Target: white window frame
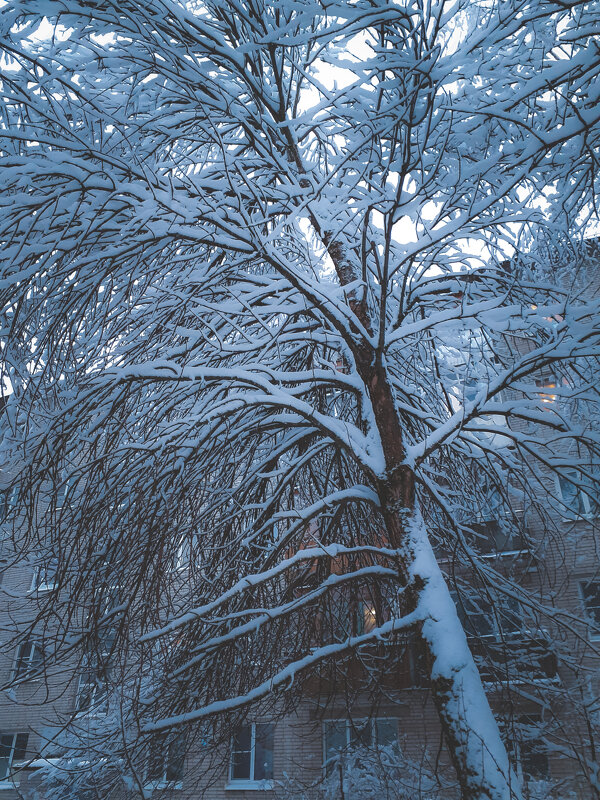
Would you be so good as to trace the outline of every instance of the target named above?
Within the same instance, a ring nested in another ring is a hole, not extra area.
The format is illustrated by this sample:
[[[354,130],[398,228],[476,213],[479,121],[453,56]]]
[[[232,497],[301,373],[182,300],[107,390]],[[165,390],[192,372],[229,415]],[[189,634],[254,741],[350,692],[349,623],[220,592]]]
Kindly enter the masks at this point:
[[[517,548],[506,547],[503,549],[493,549],[488,552],[480,553],[479,558],[490,559],[499,557],[523,554],[529,552],[529,547],[523,547]],[[478,513],[473,521],[469,523],[470,527],[474,524],[482,527],[488,523],[497,523],[501,527],[500,522],[508,517],[500,513],[495,516],[486,515],[482,513]],[[489,537],[490,544],[497,545],[497,540],[493,539]],[[514,509],[513,514],[524,513],[519,509]],[[522,533],[518,530],[515,536],[522,538]],[[508,537],[506,543],[511,542]],[[478,536],[477,531],[474,535]]]
[[[161,762],[162,772],[160,778],[150,778],[147,773],[145,784],[145,788],[150,789],[183,789],[183,776],[176,779],[168,779],[167,773],[171,766],[173,760],[171,750],[172,746],[184,747],[182,734],[170,739],[168,734],[163,734],[162,737],[156,738],[151,744],[151,749],[157,748],[162,744],[161,755]],[[183,774],[184,768],[183,763],[181,771]],[[149,764],[146,772],[149,773]],[[155,753],[150,754],[155,756]]]
[[[96,628],[96,633],[100,647],[99,652],[103,655],[107,655],[112,651],[117,634],[117,628],[122,615],[126,612],[127,604],[119,593],[123,591],[123,586],[119,584],[113,584],[105,588],[105,594],[98,592],[99,600],[99,610],[100,614]],[[110,608],[116,592],[117,599],[122,601]],[[107,641],[111,643],[106,647]],[[121,609],[118,611],[113,609]]]
[[[11,681],[19,680],[19,683],[41,681],[41,674],[31,676],[31,666],[35,659],[38,652],[43,660],[43,651],[38,641],[34,639],[24,641],[18,646],[13,663],[11,674]],[[30,647],[29,654],[24,659],[23,655],[23,650]]]
[[[82,665],[83,671],[79,673],[75,702],[76,714],[83,716],[104,716],[109,712],[108,703],[108,687],[102,684],[101,680],[106,681],[106,677],[102,678],[102,673],[106,673],[108,667],[104,666],[99,666],[95,667]],[[80,708],[80,701],[85,687],[92,687],[90,694],[90,701],[87,708]],[[87,677],[90,673],[94,675],[94,681],[90,681]]]
[[[579,585],[579,593],[585,617],[589,625],[589,638],[593,641],[600,641],[600,620],[594,619],[589,610],[584,592],[584,585],[593,583],[600,584],[600,577],[587,580],[580,580]]]
[[[577,484],[571,483],[577,490],[577,496],[583,505],[584,509],[583,513],[579,513],[570,507],[565,500],[562,489],[561,478],[568,482],[568,478],[561,475],[556,475],[555,479],[555,483],[559,499],[561,504],[561,514],[564,520],[570,520],[593,519],[598,515],[598,511],[592,511],[591,502],[589,497]],[[563,471],[569,473],[581,483],[584,483],[584,477],[579,469],[573,467],[569,467]]]
[[[25,736],[25,750],[28,745],[28,733],[24,732],[6,733],[0,731],[0,737],[2,738],[10,736],[12,737],[12,742],[8,758],[7,771],[5,775],[0,777],[0,789],[11,789],[14,787],[19,786],[19,781],[15,780],[14,773],[15,764],[25,763],[26,759],[15,762],[14,754],[15,754],[17,739],[18,736]]]
[[[44,572],[46,579],[48,574],[46,569],[39,565],[34,568],[30,592],[34,593],[36,592],[40,593],[54,590],[56,587],[56,581],[47,582],[45,581],[38,583],[39,576]],[[56,568],[53,573],[56,574]]]
[[[379,721],[392,722],[396,723],[396,744],[398,739],[399,718],[395,717],[365,717],[353,720],[348,718],[333,718],[322,721],[322,766],[324,773],[333,756],[328,757],[327,753],[326,732],[325,726],[328,724],[345,724],[345,748],[349,748],[352,743],[352,731],[363,723],[368,724],[371,730],[371,746],[379,746],[377,739],[377,724]]]
[[[256,729],[262,725],[273,725],[273,745],[272,756],[274,757],[275,744],[274,739],[274,723],[266,721],[247,723],[245,727],[251,727],[250,760],[250,773],[249,778],[233,778],[234,737],[231,738],[228,778],[228,783],[225,788],[231,790],[239,790],[243,789],[252,790],[269,790],[274,788],[274,783],[273,778],[257,779],[254,778],[255,768],[256,746]]]
[[[17,505],[19,496],[19,490],[16,485],[11,488],[0,489],[0,522],[3,522]]]
[[[482,633],[474,631],[465,630],[466,636],[500,642],[510,638],[522,636],[525,628],[521,626],[512,630],[502,630],[498,616],[508,619],[510,614],[520,619],[522,618],[522,608],[520,602],[514,597],[507,595],[501,595],[497,596],[498,606],[498,613],[494,613],[495,604],[490,602],[489,615],[485,609],[475,610],[473,614],[469,614],[468,603],[476,604],[478,600],[484,600],[487,598],[472,598],[466,597],[461,603],[456,594],[451,592],[460,612],[464,611],[467,623],[470,617],[484,616],[490,621],[491,633]],[[515,608],[510,607],[511,603],[515,603]]]

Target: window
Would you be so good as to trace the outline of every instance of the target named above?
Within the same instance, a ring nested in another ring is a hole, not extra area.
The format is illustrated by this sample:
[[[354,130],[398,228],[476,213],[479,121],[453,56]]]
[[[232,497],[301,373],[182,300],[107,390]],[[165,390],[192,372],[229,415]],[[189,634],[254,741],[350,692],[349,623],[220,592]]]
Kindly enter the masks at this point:
[[[90,613],[89,624],[94,633],[95,645],[97,652],[103,655],[107,655],[111,653],[114,647],[117,637],[126,609],[126,605],[123,601],[123,590],[117,586],[106,587],[104,594],[99,594],[95,600],[93,608]]]
[[[159,735],[153,739],[150,749],[146,779],[147,783],[155,788],[166,787],[180,787],[183,778],[185,755],[185,738],[183,733],[177,734],[165,734]]]
[[[39,678],[41,670],[43,666],[43,651],[40,645],[34,641],[26,641],[19,646],[16,656],[12,674],[12,680],[24,681],[34,678]]]
[[[91,712],[95,714],[106,714],[108,711],[108,686],[109,672],[107,667],[88,667],[80,674],[77,691],[76,704],[76,711],[82,713],[87,712]]]
[[[534,734],[526,735],[524,733],[519,744],[520,754],[520,763],[523,774],[526,779],[543,780],[549,778],[549,766],[547,750],[544,742]]]
[[[474,533],[474,543],[478,551],[484,555],[513,552],[523,550],[523,538],[519,530],[507,520],[490,519],[468,524]]]
[[[274,723],[252,723],[239,728],[232,738],[232,753],[230,769],[230,783],[237,785],[268,781],[273,778],[273,755]]]
[[[573,517],[585,517],[596,516],[598,513],[598,505],[594,497],[594,491],[592,486],[586,478],[579,470],[573,469],[567,469],[558,478],[561,500],[565,507],[564,512],[566,516]]]
[[[17,506],[19,494],[18,487],[14,487],[10,489],[0,490],[0,522],[3,522],[15,508]]]
[[[591,633],[592,638],[600,638],[600,580],[591,580],[580,584],[580,590],[586,616],[593,625],[595,629]]]
[[[0,781],[5,781],[10,778],[14,767],[17,763],[25,760],[28,737],[28,733],[2,733],[0,736]]]
[[[475,486],[480,499],[472,506],[472,510],[465,515],[466,536],[480,554],[485,555],[520,552],[525,548],[523,532],[523,496],[511,486],[501,490],[487,482]]]
[[[53,559],[47,563],[35,567],[32,583],[31,590],[41,592],[53,590],[56,584],[56,575],[58,566],[57,561]]]
[[[521,778],[526,782],[533,780],[547,780],[550,776],[548,753],[547,746],[541,732],[542,721],[539,715],[532,714],[519,717],[512,725],[505,724],[501,725],[508,750],[517,766]]]
[[[359,602],[358,628],[357,633],[360,635],[373,631],[377,626],[377,610],[374,603],[371,601],[363,600]]]
[[[536,386],[538,389],[539,398],[543,404],[553,404],[557,399],[557,391],[556,391],[561,384],[559,379],[552,375],[549,375],[536,380]]]
[[[345,641],[350,637],[363,635],[372,631],[382,622],[382,618],[389,618],[388,608],[378,608],[372,597],[352,598],[340,592],[331,602],[329,622],[331,635],[334,641]]]
[[[506,637],[518,635],[521,630],[523,622],[521,609],[517,600],[511,597],[499,596],[495,599],[488,597],[477,597],[462,595],[457,598],[457,611],[467,635],[500,640]]]
[[[397,744],[398,738],[398,722],[396,718],[380,717],[382,718],[351,720],[347,719],[337,720],[330,720],[323,722],[323,745],[324,765],[326,769],[331,765],[332,760],[347,747],[363,747],[386,746]]]

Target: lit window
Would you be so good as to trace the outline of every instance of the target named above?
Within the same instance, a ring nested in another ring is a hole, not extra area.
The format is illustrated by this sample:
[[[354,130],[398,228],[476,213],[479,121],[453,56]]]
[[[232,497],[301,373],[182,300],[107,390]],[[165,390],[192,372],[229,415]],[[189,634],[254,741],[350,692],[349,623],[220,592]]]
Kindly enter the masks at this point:
[[[580,590],[586,616],[594,626],[596,630],[592,632],[593,638],[600,638],[600,580],[592,580],[580,583]]]
[[[230,784],[252,783],[272,780],[273,776],[273,761],[274,723],[252,723],[239,728],[233,736],[230,772]]]
[[[371,598],[351,599],[340,593],[333,601],[331,607],[331,630],[334,640],[343,641],[353,636],[360,636],[374,630],[380,622],[378,618],[377,607]]]
[[[183,778],[185,755],[185,737],[183,733],[172,734],[167,733],[156,736],[153,740],[150,749],[146,779],[146,783],[156,788],[180,786]]]
[[[377,614],[375,605],[370,601],[361,601],[359,608],[360,617],[359,622],[359,634],[372,632],[377,625]]]
[[[557,398],[557,390],[560,384],[558,380],[552,376],[547,377],[536,380],[536,386],[538,389],[539,398],[542,403],[549,404],[554,403]]]
[[[26,641],[19,646],[13,668],[12,679],[22,681],[34,678],[39,677],[44,661],[43,656],[43,652],[39,644],[34,641]]]
[[[0,736],[0,781],[7,780],[11,775],[17,763],[25,760],[28,738],[28,733],[12,733],[6,734],[2,733]]]
[[[76,701],[76,710],[81,713],[88,712],[96,714],[106,714],[108,711],[108,684],[109,672],[107,667],[88,667],[83,670],[79,677]]]
[[[583,517],[596,516],[598,513],[598,505],[594,497],[594,489],[588,482],[581,472],[575,469],[567,469],[558,479],[560,494],[566,516],[575,517]]]
[[[353,720],[346,719],[338,720],[330,720],[323,722],[323,745],[324,765],[326,769],[330,767],[337,756],[348,747],[367,747],[396,745],[398,740],[398,722],[396,718],[380,717],[382,718]]]

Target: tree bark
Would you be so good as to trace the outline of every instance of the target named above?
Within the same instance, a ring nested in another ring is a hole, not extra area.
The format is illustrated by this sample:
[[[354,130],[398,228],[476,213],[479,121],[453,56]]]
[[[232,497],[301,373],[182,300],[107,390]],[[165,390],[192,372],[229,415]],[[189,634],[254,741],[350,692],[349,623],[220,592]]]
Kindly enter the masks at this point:
[[[385,460],[386,476],[378,482],[377,488],[389,543],[402,554],[398,564],[400,582],[406,587],[407,613],[419,606],[425,611],[419,633],[426,652],[432,696],[460,786],[463,800],[514,800],[521,797],[519,782],[510,766],[506,750],[457,614],[455,605],[434,553],[416,501],[414,471],[406,462],[405,441],[390,382],[380,355],[375,348],[364,342],[355,348],[356,367],[369,394]],[[354,279],[352,266],[344,257],[343,248],[325,233],[323,238],[334,263],[341,285],[347,285]],[[357,298],[354,290],[349,296],[349,305],[363,328],[372,335],[372,327],[365,301]]]

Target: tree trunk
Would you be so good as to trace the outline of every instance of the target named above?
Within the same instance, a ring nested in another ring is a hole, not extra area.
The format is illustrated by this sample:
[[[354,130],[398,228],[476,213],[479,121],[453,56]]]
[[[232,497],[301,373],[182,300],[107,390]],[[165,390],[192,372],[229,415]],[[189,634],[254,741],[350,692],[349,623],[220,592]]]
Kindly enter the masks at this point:
[[[399,568],[401,581],[408,587],[408,604],[414,608],[418,603],[423,610],[425,618],[420,631],[430,666],[431,691],[464,800],[507,800],[520,797],[519,785],[509,765],[508,757],[460,622],[457,615],[455,604],[437,562],[415,499],[414,472],[405,462],[404,439],[391,388],[384,369],[365,348],[358,356],[358,369],[369,391],[386,463],[386,479],[381,481],[378,490],[390,544],[402,552]]]

